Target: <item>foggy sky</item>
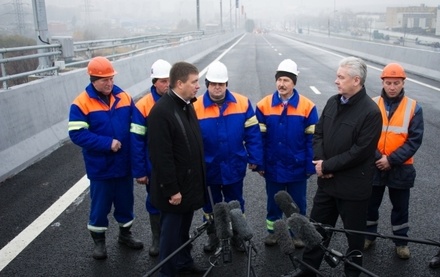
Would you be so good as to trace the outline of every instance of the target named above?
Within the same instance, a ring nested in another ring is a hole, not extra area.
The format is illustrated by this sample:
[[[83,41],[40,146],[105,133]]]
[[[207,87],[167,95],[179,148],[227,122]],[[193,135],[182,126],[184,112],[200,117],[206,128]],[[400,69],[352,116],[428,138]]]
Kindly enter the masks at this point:
[[[386,7],[401,6],[419,6],[423,4],[432,7],[440,6],[440,0],[371,0],[362,2],[350,0],[239,0],[239,9],[235,8],[236,0],[199,0],[200,6],[200,18],[202,26],[209,23],[220,23],[220,2],[222,6],[222,25],[226,26],[236,21],[242,22],[246,19],[252,19],[258,21],[272,21],[283,20],[287,17],[298,17],[324,14],[328,14],[350,10],[354,12],[386,12]],[[85,20],[85,2],[89,3],[89,15],[97,22],[102,22],[106,20],[133,21],[143,21],[150,25],[152,21],[160,21],[162,25],[166,23],[175,24],[182,20],[187,20],[193,24],[196,20],[196,0],[71,0],[45,0],[48,21],[80,21]],[[0,0],[0,9],[11,5],[12,0]],[[24,6],[31,7],[31,0],[21,0]]]
[[[440,0],[373,0],[365,1],[341,0],[239,0],[240,9],[235,9],[235,0],[199,0],[200,6],[200,17],[209,22],[210,18],[218,17],[220,12],[220,1],[222,5],[223,18],[234,17],[237,11],[238,16],[255,19],[270,19],[283,17],[293,13],[297,15],[324,12],[330,12],[349,9],[355,12],[361,11],[374,12],[385,12],[386,7],[395,6],[419,6],[424,3],[427,6],[440,6]],[[135,18],[142,17],[160,17],[160,13],[168,17],[171,13],[173,18],[194,18],[196,14],[196,7],[197,0],[166,0],[160,1],[146,0],[46,0],[46,5],[71,6],[83,5],[87,1],[97,10],[101,11],[101,13],[118,14],[123,17],[131,17]],[[241,14],[241,7],[243,7],[244,14]]]

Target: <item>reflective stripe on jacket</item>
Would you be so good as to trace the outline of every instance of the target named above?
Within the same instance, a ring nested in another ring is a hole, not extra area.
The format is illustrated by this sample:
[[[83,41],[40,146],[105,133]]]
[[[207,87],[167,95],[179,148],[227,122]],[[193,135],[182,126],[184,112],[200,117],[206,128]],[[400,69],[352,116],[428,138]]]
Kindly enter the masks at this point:
[[[315,168],[312,162],[313,157],[312,142],[315,124],[318,122],[318,115],[316,107],[312,101],[301,95],[294,88],[293,95],[285,106],[279,96],[277,90],[272,94],[265,97],[257,103],[256,112],[263,138],[264,158],[264,166],[261,170],[265,170],[265,177],[268,181],[283,183],[304,180],[310,175],[315,173]]]
[[[146,176],[149,178],[151,177],[151,164],[149,157],[147,143],[147,129],[148,117],[151,109],[161,96],[157,92],[155,87],[151,86],[150,93],[144,96],[136,102],[135,109],[133,109],[132,120],[130,129],[131,135],[131,151],[132,173],[134,178],[138,178]]]
[[[130,127],[132,110],[135,106],[130,95],[118,87],[114,85],[110,97],[110,104],[108,105],[99,98],[98,94],[91,83],[85,89],[73,102],[70,109],[68,128],[70,137],[73,142],[82,148],[88,178],[92,180],[102,180],[131,175],[130,162]],[[111,151],[111,147],[113,139],[120,141],[122,146],[120,150],[116,152]]]
[[[199,96],[197,101],[193,104],[198,118],[202,133],[204,146],[204,152],[207,174],[207,184],[221,184],[226,185],[238,182],[244,178],[246,173],[247,164],[251,164],[262,165],[263,161],[261,134],[255,112],[248,98],[240,94],[226,90],[225,101],[221,106],[211,100],[207,91],[203,95]]]
[[[416,101],[408,97],[404,96],[396,109],[390,118],[389,117],[385,105],[385,103],[382,97],[379,96],[372,99],[378,104],[381,111],[383,123],[382,128],[382,132],[378,144],[378,151],[382,154],[388,156],[407,141],[409,125],[415,113]],[[411,157],[403,163],[406,164],[413,164],[413,157]]]

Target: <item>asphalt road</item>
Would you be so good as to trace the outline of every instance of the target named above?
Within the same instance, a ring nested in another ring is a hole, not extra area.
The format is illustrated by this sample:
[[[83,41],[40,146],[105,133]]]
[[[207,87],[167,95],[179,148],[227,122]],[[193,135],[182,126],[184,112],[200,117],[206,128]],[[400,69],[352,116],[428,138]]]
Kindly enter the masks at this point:
[[[92,257],[93,242],[86,228],[90,201],[87,187],[43,228],[34,222],[47,210],[85,175],[80,148],[67,141],[63,146],[45,158],[13,177],[0,184],[0,276],[143,276],[158,263],[158,259],[148,256],[148,248],[138,251],[129,250],[117,243],[117,226],[111,215],[107,241],[108,259],[96,262]],[[222,60],[229,68],[229,89],[247,95],[254,105],[259,99],[275,90],[275,71],[280,61],[289,57],[297,62],[300,72],[297,87],[298,91],[316,103],[319,114],[327,99],[337,91],[334,82],[338,62],[345,54],[330,52],[271,34],[261,35],[248,34],[234,45],[234,42],[210,54],[196,63],[200,71],[223,53]],[[440,228],[438,200],[439,196],[438,182],[439,177],[438,139],[440,135],[440,83],[414,76],[409,76],[406,85],[407,94],[419,101],[424,110],[425,120],[425,135],[423,144],[416,156],[417,177],[415,186],[411,192],[410,217],[410,238],[438,240]],[[253,232],[252,241],[257,249],[252,252],[251,264],[257,276],[279,276],[294,269],[289,257],[281,252],[278,246],[266,247],[263,242],[266,232],[265,228],[266,198],[264,180],[256,173],[248,172],[245,181],[246,219]],[[440,270],[433,270],[428,267],[429,259],[438,251],[438,247],[414,243],[409,244],[413,256],[404,262],[396,257],[393,242],[387,238],[380,238],[372,249],[364,253],[364,267],[379,276],[440,276]],[[135,185],[135,211],[137,218],[133,227],[133,233],[148,245],[151,237],[145,205],[145,186]],[[234,251],[232,263],[213,268],[209,276],[247,276],[248,256]],[[371,97],[379,94],[381,87],[379,75],[382,65],[369,64],[367,91]],[[203,252],[202,247],[206,240],[206,233],[193,240],[192,254],[197,263],[208,266],[211,257]],[[379,232],[391,236],[389,200],[385,197],[381,210]],[[344,233],[335,233],[330,248],[345,253],[346,241]],[[340,276],[343,271],[343,261],[333,269],[323,262],[321,269],[325,276]],[[312,176],[308,183],[308,213],[311,208],[316,187],[316,177]],[[201,212],[197,210],[192,230],[202,224]],[[202,87],[198,93],[204,93],[204,75],[200,81]],[[316,94],[311,86],[317,89],[321,94]],[[36,232],[41,227],[42,233]]]

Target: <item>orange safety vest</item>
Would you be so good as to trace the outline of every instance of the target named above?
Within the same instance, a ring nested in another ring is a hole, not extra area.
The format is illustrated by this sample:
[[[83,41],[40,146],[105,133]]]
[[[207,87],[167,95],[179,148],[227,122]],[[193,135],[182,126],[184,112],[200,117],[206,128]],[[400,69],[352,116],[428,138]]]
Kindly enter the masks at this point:
[[[378,104],[382,115],[383,122],[382,127],[382,132],[378,144],[378,151],[382,154],[388,156],[405,143],[408,137],[408,130],[410,122],[414,116],[416,105],[416,101],[412,99],[407,97],[403,97],[392,117],[389,120],[388,117],[383,98],[378,96],[372,99]],[[413,164],[413,156],[403,163],[406,164]]]

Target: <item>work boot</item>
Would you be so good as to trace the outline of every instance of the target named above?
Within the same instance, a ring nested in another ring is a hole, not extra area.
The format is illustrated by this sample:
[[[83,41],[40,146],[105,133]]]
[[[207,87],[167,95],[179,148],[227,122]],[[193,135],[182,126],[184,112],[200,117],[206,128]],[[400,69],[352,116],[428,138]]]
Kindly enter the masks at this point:
[[[219,240],[215,232],[213,233],[208,234],[208,242],[203,247],[204,252],[209,253],[210,253],[216,250],[219,244]]]
[[[130,248],[138,250],[143,248],[143,243],[139,240],[135,239],[132,235],[131,231],[130,230],[131,226],[127,227],[124,227],[120,226],[120,230],[118,240],[118,242],[125,245]]]
[[[370,249],[375,243],[375,240],[373,240],[365,239],[364,244],[364,245],[363,249],[366,250]]]
[[[405,260],[410,258],[410,251],[408,247],[409,246],[403,245],[401,246],[396,246],[396,251],[397,255],[400,259],[404,259]]]
[[[274,233],[269,233],[264,240],[265,245],[268,246],[273,246],[277,244],[277,239]]]
[[[292,241],[295,247],[296,248],[301,249],[299,248],[304,248],[305,246],[304,242],[299,238],[294,238],[296,237],[292,238]]]
[[[149,255],[153,257],[155,257],[159,255],[159,251],[160,233],[160,227],[161,229],[160,222],[160,215],[158,214],[150,214],[150,224],[152,235],[152,241],[151,245],[149,249]]]
[[[429,263],[429,267],[434,268],[439,268],[440,266],[440,251],[433,257],[432,258]]]
[[[97,260],[107,259],[107,256],[105,241],[105,232],[98,233],[96,232],[92,232],[93,231],[90,232],[94,242],[94,248],[92,257]]]
[[[208,236],[208,241],[203,247],[204,252],[209,253],[210,253],[216,250],[218,246],[220,241],[216,235],[215,223],[212,221],[208,223],[206,231]]]

